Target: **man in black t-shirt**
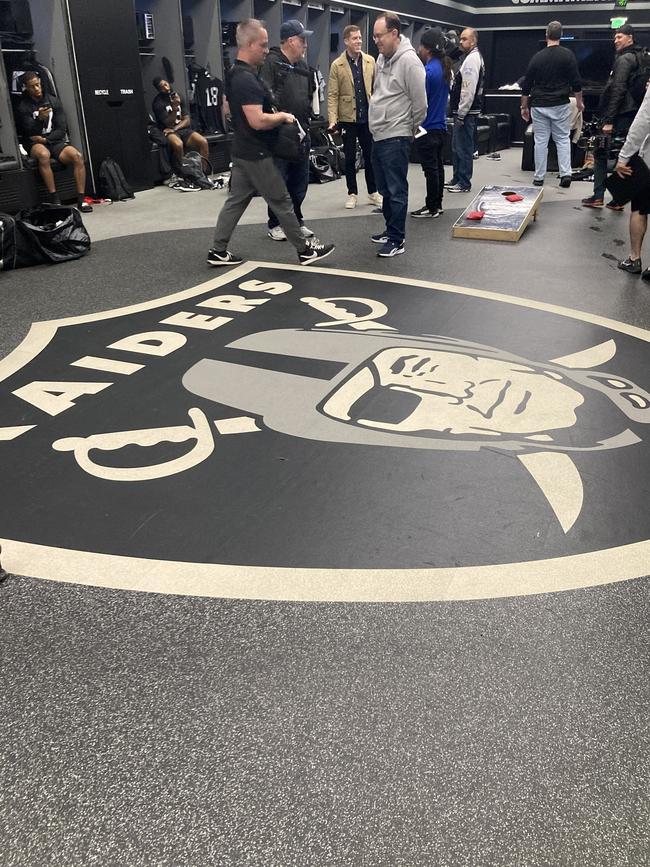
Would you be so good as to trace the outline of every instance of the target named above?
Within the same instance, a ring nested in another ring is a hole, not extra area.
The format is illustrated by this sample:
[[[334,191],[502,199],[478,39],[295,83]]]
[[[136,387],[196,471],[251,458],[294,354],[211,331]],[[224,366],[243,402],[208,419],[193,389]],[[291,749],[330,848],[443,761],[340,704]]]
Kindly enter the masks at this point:
[[[286,185],[274,162],[272,154],[278,127],[282,124],[295,122],[294,114],[286,112],[273,112],[271,92],[258,76],[258,70],[268,53],[268,34],[262,24],[253,18],[239,23],[237,30],[238,55],[234,65],[229,74],[227,93],[234,131],[230,193],[220,213],[215,230],[214,245],[208,254],[208,265],[219,266],[240,264],[243,260],[227,249],[231,236],[241,217],[255,195],[260,194],[274,211],[288,239],[297,250],[300,263],[308,266],[333,252],[334,246],[323,244],[315,238],[303,238]]]
[[[160,76],[153,79],[153,85],[159,91],[152,104],[152,110],[156,123],[158,134],[151,137],[160,144],[168,144],[176,161],[180,163],[183,157],[184,148],[198,150],[202,157],[208,159],[209,149],[207,140],[200,134],[191,128],[189,114],[179,94],[173,91],[168,81]]]
[[[79,209],[84,212],[91,212],[93,207],[84,201],[86,180],[84,158],[80,151],[70,144],[67,137],[67,121],[61,102],[53,95],[44,96],[40,78],[36,72],[25,72],[22,81],[24,92],[16,107],[16,124],[21,143],[30,158],[36,161],[43,182],[48,192],[48,199],[52,204],[59,204],[59,199],[50,160],[54,159],[65,165],[72,165],[76,184]]]
[[[575,55],[569,50],[561,46],[562,26],[557,20],[547,25],[546,34],[547,47],[538,52],[530,61],[522,86],[521,115],[527,123],[532,115],[535,149],[535,162],[534,185],[542,187],[547,167],[548,145],[551,136],[555,142],[557,151],[561,187],[569,187],[571,183],[571,146],[570,142],[572,109],[569,100],[570,93],[575,94],[578,111],[583,111],[582,87]]]

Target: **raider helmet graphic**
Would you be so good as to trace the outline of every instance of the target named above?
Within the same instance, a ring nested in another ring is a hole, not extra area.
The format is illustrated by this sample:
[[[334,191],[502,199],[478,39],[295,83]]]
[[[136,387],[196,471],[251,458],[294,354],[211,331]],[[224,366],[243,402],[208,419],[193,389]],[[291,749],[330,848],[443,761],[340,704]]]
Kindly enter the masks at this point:
[[[253,334],[227,346],[241,352],[241,363],[206,359],[193,366],[183,378],[183,385],[194,394],[262,418],[264,425],[278,432],[320,441],[401,448],[471,450],[487,448],[516,453],[543,489],[565,531],[573,525],[582,504],[582,484],[568,453],[618,448],[641,440],[627,425],[650,423],[650,394],[634,384],[609,374],[591,371],[588,366],[607,362],[617,351],[613,340],[582,352],[544,363],[527,360],[491,347],[438,336],[414,336],[376,331],[356,332],[281,329]],[[329,379],[273,370],[273,359],[279,356],[339,363],[341,369]],[[607,429],[594,430],[580,425],[581,406],[598,399]],[[563,491],[553,490],[549,483],[552,468],[562,467]],[[266,367],[260,368],[259,353],[265,353]],[[248,366],[246,352],[256,354]]]

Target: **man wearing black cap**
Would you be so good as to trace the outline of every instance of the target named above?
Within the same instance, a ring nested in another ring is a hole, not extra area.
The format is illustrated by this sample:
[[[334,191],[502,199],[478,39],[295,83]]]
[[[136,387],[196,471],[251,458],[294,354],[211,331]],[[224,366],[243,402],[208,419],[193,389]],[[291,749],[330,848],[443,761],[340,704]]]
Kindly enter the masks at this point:
[[[311,116],[312,78],[307,64],[304,59],[308,38],[314,32],[305,29],[303,24],[297,19],[291,19],[282,24],[280,31],[281,47],[272,47],[261,70],[260,77],[269,87],[273,95],[275,109],[293,114],[306,134],[302,141],[303,155],[298,161],[292,162],[276,158],[276,164],[285,182],[294,207],[294,211],[300,225],[303,238],[311,238],[314,234],[304,223],[301,207],[306,195],[309,179],[309,154],[310,146],[309,127]],[[274,241],[285,241],[286,236],[275,213],[269,207],[268,214],[268,235]]]
[[[444,187],[444,173],[442,150],[446,134],[446,112],[452,76],[452,64],[450,59],[445,53],[445,39],[439,26],[425,29],[421,36],[417,54],[425,65],[427,104],[427,114],[421,125],[427,134],[418,136],[416,140],[421,165],[426,181],[426,198],[424,207],[411,212],[411,218],[437,218],[443,213],[442,202]]]
[[[634,31],[630,24],[624,24],[615,32],[614,41],[616,55],[611,73],[600,100],[599,113],[603,123],[602,132],[607,135],[626,136],[635,116],[638,106],[630,92],[629,83],[634,74],[640,66],[640,56],[644,49],[634,42]],[[607,175],[607,153],[603,150],[597,150],[595,154],[594,167],[594,184],[593,195],[582,200],[583,207],[602,208],[604,204],[605,183]],[[622,211],[624,207],[613,200],[606,205],[611,210]]]
[[[151,137],[160,144],[167,144],[171,149],[173,157],[179,164],[182,160],[185,147],[198,150],[202,157],[208,158],[209,148],[207,140],[200,134],[191,128],[189,115],[179,94],[173,91],[169,82],[161,77],[155,77],[152,82],[158,93],[153,101],[152,109],[159,135]]]

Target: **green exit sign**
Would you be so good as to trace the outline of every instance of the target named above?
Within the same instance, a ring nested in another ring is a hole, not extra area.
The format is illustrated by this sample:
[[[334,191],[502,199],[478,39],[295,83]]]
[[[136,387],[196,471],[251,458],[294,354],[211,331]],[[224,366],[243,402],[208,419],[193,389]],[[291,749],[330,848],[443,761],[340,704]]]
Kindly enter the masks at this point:
[[[611,29],[616,30],[621,27],[627,22],[627,18],[623,17],[616,17],[610,19],[611,25]]]
[[[627,5],[627,0],[616,0],[615,5],[619,8],[625,8]]]

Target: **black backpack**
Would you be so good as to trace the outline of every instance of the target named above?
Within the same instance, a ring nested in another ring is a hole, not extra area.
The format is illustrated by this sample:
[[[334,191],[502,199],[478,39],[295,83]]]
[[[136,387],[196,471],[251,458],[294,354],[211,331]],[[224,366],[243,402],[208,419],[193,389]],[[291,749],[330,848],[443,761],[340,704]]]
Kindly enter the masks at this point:
[[[99,181],[102,194],[113,201],[121,201],[134,198],[134,194],[132,189],[128,183],[120,166],[114,159],[107,157],[101,164],[99,172]]]
[[[175,170],[187,181],[189,181],[203,189],[214,189],[214,185],[204,171],[204,158],[196,151],[188,151],[177,165]]]
[[[642,51],[637,53],[636,59],[637,63],[636,68],[632,71],[628,80],[628,86],[629,92],[637,107],[640,106],[645,96],[647,83],[650,79],[650,52],[645,47]]]

